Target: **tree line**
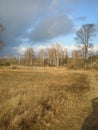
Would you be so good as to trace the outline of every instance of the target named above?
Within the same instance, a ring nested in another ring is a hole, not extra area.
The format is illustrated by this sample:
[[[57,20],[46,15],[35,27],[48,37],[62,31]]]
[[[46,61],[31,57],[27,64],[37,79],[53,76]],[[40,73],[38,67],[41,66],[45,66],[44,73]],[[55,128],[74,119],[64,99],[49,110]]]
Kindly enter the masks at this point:
[[[52,46],[46,49],[41,49],[38,53],[34,52],[34,49],[32,48],[27,48],[24,55],[23,56],[19,55],[19,56],[15,58],[14,56],[10,56],[6,58],[2,58],[0,59],[0,63],[1,65],[5,64],[6,65],[15,64],[31,66],[52,66],[66,66],[70,68],[83,68],[85,67],[90,68],[94,66],[94,67],[98,65],[98,55],[97,51],[95,54],[93,51],[93,45],[94,47],[93,40],[94,36],[95,38],[96,32],[95,25],[93,24],[85,24],[76,31],[76,33],[75,42],[78,48],[78,50],[73,50],[71,56],[69,56],[68,51],[66,48],[64,48],[58,43],[51,45]],[[1,32],[2,32],[4,27],[1,25],[0,24]],[[3,42],[1,42],[0,45],[4,46],[3,45]]]

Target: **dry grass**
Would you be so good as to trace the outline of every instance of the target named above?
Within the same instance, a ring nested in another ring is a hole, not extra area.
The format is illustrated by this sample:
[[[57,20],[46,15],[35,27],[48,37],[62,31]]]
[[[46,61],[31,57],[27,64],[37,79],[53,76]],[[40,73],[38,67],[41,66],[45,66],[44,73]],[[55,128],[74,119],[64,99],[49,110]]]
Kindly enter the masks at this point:
[[[93,72],[86,72],[80,71],[69,71],[64,68],[37,68],[36,70],[26,69],[25,70],[21,69],[17,69],[13,70],[9,69],[2,69],[0,72],[0,130],[80,130],[84,119],[91,110],[90,102],[92,98],[97,96],[96,90],[98,90],[95,86],[90,86],[94,83],[90,81],[90,77],[91,77],[93,73],[93,77],[94,79],[98,73]],[[95,73],[95,77],[94,77],[94,73]],[[96,83],[97,85],[97,81],[96,79]]]

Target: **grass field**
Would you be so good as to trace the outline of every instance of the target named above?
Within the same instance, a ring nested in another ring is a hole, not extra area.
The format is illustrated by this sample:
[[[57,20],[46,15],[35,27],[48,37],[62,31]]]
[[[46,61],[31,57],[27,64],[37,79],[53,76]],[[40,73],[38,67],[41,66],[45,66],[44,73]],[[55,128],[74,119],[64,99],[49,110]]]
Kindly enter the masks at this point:
[[[91,102],[92,99],[98,96],[98,72],[96,71],[92,71],[72,70],[68,70],[64,68],[53,68],[45,67],[47,68],[25,69],[10,69],[12,68],[6,69],[0,69],[0,130],[81,130],[81,127],[84,120],[87,116],[92,111]]]

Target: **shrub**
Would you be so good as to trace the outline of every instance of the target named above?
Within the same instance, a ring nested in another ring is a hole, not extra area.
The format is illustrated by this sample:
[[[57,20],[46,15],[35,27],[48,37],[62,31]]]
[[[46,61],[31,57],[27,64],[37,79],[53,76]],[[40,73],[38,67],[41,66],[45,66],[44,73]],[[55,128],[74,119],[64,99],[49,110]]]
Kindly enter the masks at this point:
[[[5,64],[5,66],[10,66],[10,62],[8,61],[6,61]]]
[[[8,61],[0,61],[0,66],[10,66],[10,62]]]

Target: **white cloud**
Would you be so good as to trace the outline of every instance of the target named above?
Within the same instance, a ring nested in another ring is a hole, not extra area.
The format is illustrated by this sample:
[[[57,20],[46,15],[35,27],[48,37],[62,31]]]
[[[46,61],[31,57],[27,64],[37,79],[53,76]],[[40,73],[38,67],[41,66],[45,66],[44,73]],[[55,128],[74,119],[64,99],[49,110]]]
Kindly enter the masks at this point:
[[[77,31],[82,27],[78,26],[76,27],[74,27],[74,31],[76,32]]]
[[[24,55],[26,50],[28,49],[24,47],[22,48],[20,48],[17,52],[19,53],[17,54]]]
[[[94,47],[94,51],[97,52],[98,50],[98,45],[97,43]]]
[[[68,45],[70,46],[65,46],[66,49],[70,51],[77,50],[78,50],[78,47],[74,45]]]
[[[60,43],[61,47],[62,45],[63,50],[66,49],[70,52],[72,52],[74,50],[78,50],[78,47],[74,45],[72,45],[66,46]],[[51,48],[53,44],[49,45],[48,46],[46,45],[41,45],[35,48],[33,49],[38,52],[42,49],[44,50],[45,49]],[[54,44],[55,44],[55,43],[54,42]]]
[[[14,52],[16,56],[17,54],[20,55],[24,55],[26,50],[27,50],[27,47],[15,47],[11,48]],[[13,52],[12,51],[12,53],[13,53]]]
[[[41,45],[37,47],[36,46],[36,50],[45,49],[49,48],[50,46]]]
[[[59,43],[62,47],[64,51],[66,49],[68,52],[69,56],[71,56],[73,50],[79,50],[79,48],[77,46],[73,45],[66,45],[68,46],[61,44],[63,43]],[[53,44],[49,45],[41,45],[34,47],[33,48],[33,49],[36,55],[40,50],[42,50],[42,49],[46,51],[44,52],[48,52],[46,50],[52,47]],[[14,47],[13,50],[17,53],[15,54],[24,55],[26,50],[27,50],[28,47],[24,47],[20,46],[22,47]],[[92,50],[93,52],[97,52],[98,50],[98,45],[96,44]],[[55,43],[54,42],[54,44],[55,44]]]

